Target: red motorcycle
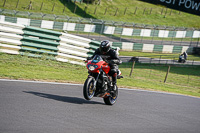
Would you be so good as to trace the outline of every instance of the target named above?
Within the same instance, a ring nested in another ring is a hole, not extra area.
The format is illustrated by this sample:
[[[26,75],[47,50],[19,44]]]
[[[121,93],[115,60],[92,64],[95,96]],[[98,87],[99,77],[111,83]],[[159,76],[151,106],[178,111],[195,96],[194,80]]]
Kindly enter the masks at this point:
[[[112,76],[109,75],[110,68],[109,64],[105,61],[103,59],[100,55],[96,55],[92,60],[86,61],[87,63],[86,67],[87,67],[89,75],[84,84],[83,91],[84,98],[87,100],[91,100],[94,97],[102,97],[104,100],[105,104],[110,105],[116,104],[114,103],[116,102],[118,95],[118,87],[116,87],[116,91],[113,92],[112,89],[113,85],[112,84]],[[118,74],[117,79],[123,78],[121,75],[121,74]]]

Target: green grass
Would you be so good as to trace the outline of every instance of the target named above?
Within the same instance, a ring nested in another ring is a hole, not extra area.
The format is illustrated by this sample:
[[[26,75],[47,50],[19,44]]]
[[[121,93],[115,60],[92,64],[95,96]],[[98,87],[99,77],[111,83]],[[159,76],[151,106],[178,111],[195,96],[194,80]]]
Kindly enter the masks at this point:
[[[130,68],[132,65],[131,63],[129,64],[125,64],[121,66],[120,67],[120,71],[121,70],[125,78],[122,80],[118,80],[119,85],[123,86],[134,87],[138,88],[162,91],[169,92],[184,94],[188,95],[199,96],[200,92],[200,82],[199,84],[200,78],[200,71],[200,67],[181,67],[171,66],[170,72],[166,83],[164,83],[164,81],[168,67],[169,66],[161,66],[140,64],[136,64],[133,71],[132,77],[129,77],[130,72]]]
[[[57,81],[61,82],[63,81],[80,83],[82,79],[87,77],[87,73],[83,66],[76,66],[71,64],[54,61],[50,60],[46,60],[45,58],[29,58],[25,56],[15,55],[0,54],[1,59],[0,60],[0,77],[6,78],[19,79],[41,80]],[[81,72],[86,73],[82,75],[78,74]],[[78,79],[77,75],[79,75]]]
[[[143,89],[170,92],[200,97],[200,67],[178,67],[172,66],[166,83],[163,83],[168,67],[160,65],[136,64],[131,78],[129,76],[132,64],[125,63],[125,64],[120,65],[120,69],[124,77],[123,79],[118,80],[118,86],[123,87]],[[85,66],[79,66],[45,59],[46,58],[32,58],[24,56],[16,55],[11,55],[0,53],[0,77],[3,78],[15,79],[34,80],[46,81],[63,82],[79,83],[83,84],[87,76],[87,70]]]
[[[100,19],[106,20],[121,21],[135,23],[139,23],[160,25],[184,27],[191,27],[200,28],[200,26],[198,22],[200,21],[200,17],[199,16],[186,13],[182,12],[181,11],[179,15],[179,11],[169,9],[168,8],[167,13],[165,7],[157,5],[151,4],[136,0],[126,0],[126,2],[125,2],[121,0],[115,0],[111,1],[103,0],[102,1],[101,5],[94,5],[90,4],[88,5],[84,3],[80,4],[81,3],[76,3],[77,7],[77,9],[75,13],[74,12],[75,4],[73,3],[68,3],[64,0],[32,0],[33,4],[32,5],[33,9],[28,12],[30,12],[43,13],[61,15],[67,15],[73,17],[80,17]],[[19,0],[18,8],[17,5],[18,0],[7,0],[4,7],[3,8],[4,2],[6,0],[0,0],[0,8],[5,9],[17,10],[22,11],[28,11],[27,6],[28,6],[30,1],[24,0]],[[87,6],[86,14],[84,11],[86,6]],[[126,14],[124,16],[125,9],[127,8]],[[137,10],[136,14],[134,14],[136,8],[137,6]],[[115,14],[117,7],[118,11],[116,15]],[[42,1],[44,3],[41,10]],[[107,7],[107,11],[105,15],[105,12],[105,11]],[[150,12],[150,11],[152,7],[152,11],[150,15]],[[97,7],[96,14],[94,13]],[[53,8],[55,2],[55,6],[53,10]],[[65,6],[65,11],[64,8],[64,4]],[[163,8],[164,12],[162,13]],[[165,14],[166,11],[166,15]]]

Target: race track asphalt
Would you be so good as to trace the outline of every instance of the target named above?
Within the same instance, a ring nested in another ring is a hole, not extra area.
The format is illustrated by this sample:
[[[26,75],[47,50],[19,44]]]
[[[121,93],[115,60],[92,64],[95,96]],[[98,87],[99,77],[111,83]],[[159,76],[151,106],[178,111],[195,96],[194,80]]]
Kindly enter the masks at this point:
[[[0,133],[200,133],[200,98],[191,97],[187,96],[172,94],[138,90],[120,89],[118,99],[115,105],[111,106],[105,105],[102,98],[94,98],[90,101],[86,101],[83,97],[82,90],[82,85],[58,83],[23,81],[8,80],[0,79]]]

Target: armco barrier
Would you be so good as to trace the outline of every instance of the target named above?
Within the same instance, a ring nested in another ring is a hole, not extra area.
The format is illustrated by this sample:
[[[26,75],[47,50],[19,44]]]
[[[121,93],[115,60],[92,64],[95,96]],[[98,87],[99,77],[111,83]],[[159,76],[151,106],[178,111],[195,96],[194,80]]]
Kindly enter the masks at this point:
[[[40,54],[45,54],[50,55],[50,57],[56,60],[66,62],[71,62],[69,63],[84,65],[83,61],[86,57],[90,56],[95,52],[93,51],[99,47],[100,42],[77,36],[65,33],[38,28],[17,24],[6,22],[0,22],[0,52],[3,52],[11,54],[18,54],[31,56],[35,56],[37,57],[42,55]],[[125,43],[113,42],[112,47],[114,48],[118,47],[123,50],[147,52],[173,53],[181,53],[185,51],[191,53],[193,49],[192,47],[184,46],[162,45],[147,44],[137,43]]]
[[[54,58],[55,60],[73,63],[73,64],[77,64],[84,65],[83,61],[87,57],[91,55],[98,46],[99,42],[92,41],[92,40],[65,33],[58,32],[29,26],[23,26],[23,25],[6,22],[0,22],[0,52],[3,52],[11,54],[18,54],[32,56],[40,56],[40,54],[44,54],[51,55],[51,58]]]
[[[181,30],[167,30],[145,29],[132,28],[120,27],[112,26],[108,25],[96,24],[83,24],[67,22],[61,22],[42,20],[37,20],[25,18],[20,18],[8,16],[0,15],[0,21],[6,22],[10,22],[14,23],[21,24],[28,26],[32,26],[37,27],[49,29],[63,30],[70,31],[75,31],[86,32],[86,33],[90,32],[92,33],[93,32],[105,34],[110,35],[115,35],[132,36],[150,37],[169,38],[200,38],[200,31],[198,30],[186,30],[186,28]]]
[[[121,50],[132,51],[147,52],[151,52],[168,53],[182,53],[186,51],[188,52],[186,53],[192,53],[193,51],[193,47],[186,46],[182,46],[166,45],[161,45],[149,44],[137,43],[121,42],[113,42],[112,46],[121,48]]]

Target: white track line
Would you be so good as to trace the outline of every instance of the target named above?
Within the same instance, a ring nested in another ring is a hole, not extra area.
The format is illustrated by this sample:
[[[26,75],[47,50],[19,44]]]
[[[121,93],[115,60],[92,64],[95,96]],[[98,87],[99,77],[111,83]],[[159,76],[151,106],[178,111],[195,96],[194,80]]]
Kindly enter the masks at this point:
[[[84,86],[82,84],[78,84],[66,83],[52,82],[47,82],[43,81],[45,82],[41,81],[37,81],[23,80],[19,80],[5,79],[0,79],[0,81],[8,81],[21,82],[32,83],[36,83],[49,84],[53,84],[57,85],[55,84],[62,85],[66,85],[79,86]]]
[[[65,83],[53,82],[37,81],[23,80],[19,80],[5,79],[0,79],[0,81],[10,81],[19,82],[32,83],[36,83],[49,84],[62,85],[66,85],[79,86],[83,86],[83,84],[79,84]],[[136,89],[121,88],[118,89],[123,90],[132,91],[145,92],[154,93],[161,94],[165,94],[172,95],[181,96],[195,98],[200,99],[199,97],[189,96],[180,94],[172,93],[165,92],[153,91],[148,90]]]

